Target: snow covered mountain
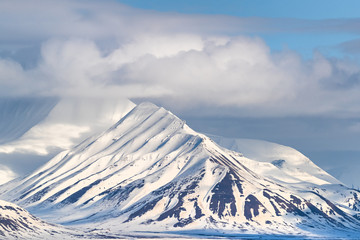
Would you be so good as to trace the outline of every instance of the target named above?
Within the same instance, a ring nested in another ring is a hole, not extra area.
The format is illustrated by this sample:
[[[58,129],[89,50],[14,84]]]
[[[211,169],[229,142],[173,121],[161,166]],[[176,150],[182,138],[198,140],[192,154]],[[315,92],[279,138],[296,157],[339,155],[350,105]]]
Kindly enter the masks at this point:
[[[24,209],[15,204],[0,200],[0,239],[5,239],[9,240],[12,239],[35,240],[44,240],[42,239],[53,240],[59,239],[66,240],[101,239],[115,238],[115,236],[105,232],[105,233],[95,230],[87,231],[86,232],[64,227],[60,225],[51,224],[36,217]],[[119,239],[122,239],[121,235]]]
[[[130,231],[146,231],[223,230],[230,230],[234,233],[305,234],[357,234],[360,229],[360,192],[342,185],[336,180],[301,155],[284,157],[280,159],[251,159],[238,152],[232,151],[219,146],[211,139],[190,129],[184,122],[171,113],[150,103],[145,103],[137,106],[116,124],[101,134],[88,139],[74,148],[59,154],[41,168],[22,180],[14,181],[0,187],[0,197],[19,204],[38,216],[49,221],[68,225],[109,229],[113,232]],[[292,176],[293,169],[297,169]]]
[[[68,97],[57,102],[53,99],[45,99],[42,101],[35,99],[26,104],[26,101],[15,100],[11,101],[0,102],[0,117],[5,120],[0,125],[0,130],[12,129],[5,135],[7,137],[0,146],[0,153],[12,153],[16,152],[27,153],[32,153],[40,155],[47,155],[53,148],[64,149],[68,149],[85,138],[105,130],[132,109],[135,104],[128,100],[124,99],[110,99],[84,98]],[[10,109],[14,113],[9,113]],[[15,121],[11,121],[12,117]]]
[[[285,184],[304,183],[308,182],[321,185],[324,184],[341,184],[341,182],[317,166],[308,158],[298,151],[290,147],[274,143],[261,140],[249,139],[235,139],[212,135],[206,135],[219,145],[227,149],[237,152],[241,152],[246,157],[253,160],[257,160],[252,164],[246,166],[250,168],[263,176],[279,181]]]
[[[0,200],[0,238],[3,239],[58,239],[70,239],[70,238],[74,239],[76,235],[78,235],[75,231],[71,231],[60,226],[55,225],[47,223],[35,217],[29,213],[24,209],[14,204]]]
[[[0,157],[1,161],[0,168],[0,185],[19,176],[17,175],[29,174],[40,165],[35,164],[43,164],[44,159],[48,160],[47,156],[53,156],[61,151],[72,147],[88,137],[103,131],[116,122],[133,108],[135,104],[128,100],[124,99],[106,99],[75,97],[69,97],[61,99],[49,98],[42,98],[26,98],[0,99]],[[27,162],[23,159],[32,159]]]

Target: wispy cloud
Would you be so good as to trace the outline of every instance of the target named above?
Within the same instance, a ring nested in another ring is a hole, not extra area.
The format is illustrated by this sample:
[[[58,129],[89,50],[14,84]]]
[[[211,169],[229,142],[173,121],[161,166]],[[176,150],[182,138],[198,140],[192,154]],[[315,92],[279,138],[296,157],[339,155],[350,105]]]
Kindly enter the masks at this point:
[[[338,48],[343,51],[349,54],[349,53],[352,54],[357,53],[355,54],[360,54],[360,38],[356,39],[344,42],[340,44],[339,44]]]
[[[6,166],[2,165],[0,165],[0,184],[3,184],[17,177],[16,173],[15,173],[10,169]]]

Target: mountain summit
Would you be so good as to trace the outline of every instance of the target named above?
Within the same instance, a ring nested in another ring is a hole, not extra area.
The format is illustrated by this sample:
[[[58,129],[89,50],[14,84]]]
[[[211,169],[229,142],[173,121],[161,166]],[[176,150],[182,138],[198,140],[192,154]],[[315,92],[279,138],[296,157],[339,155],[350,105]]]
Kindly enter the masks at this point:
[[[111,231],[147,231],[224,230],[241,233],[300,234],[352,231],[356,232],[360,229],[359,212],[360,207],[359,200],[360,192],[343,186],[307,159],[294,163],[291,159],[268,162],[262,162],[246,158],[243,154],[220,147],[209,138],[192,130],[180,119],[168,111],[149,103],[144,103],[137,106],[111,128],[99,135],[92,137],[70,150],[61,153],[35,172],[22,180],[14,181],[0,188],[1,197],[25,207],[31,212],[49,221],[68,225],[111,229]],[[289,174],[289,169],[297,165],[304,166],[296,172],[306,174],[306,178],[296,175],[290,182],[280,174]],[[275,176],[270,177],[271,170]]]

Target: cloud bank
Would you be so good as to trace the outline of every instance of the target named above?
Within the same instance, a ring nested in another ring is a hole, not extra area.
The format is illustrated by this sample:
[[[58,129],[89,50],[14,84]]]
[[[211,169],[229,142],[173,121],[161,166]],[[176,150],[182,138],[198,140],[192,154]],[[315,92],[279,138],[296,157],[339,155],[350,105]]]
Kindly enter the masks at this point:
[[[133,99],[153,99],[163,105],[179,111],[206,109],[221,109],[226,114],[242,114],[248,116],[286,116],[309,115],[352,116],[358,117],[360,96],[360,67],[358,63],[349,59],[328,58],[317,52],[309,59],[304,59],[294,51],[288,50],[273,52],[261,38],[246,36],[254,25],[257,32],[269,26],[270,31],[284,31],[290,27],[275,20],[265,23],[264,19],[245,19],[221,16],[182,15],[139,10],[128,7],[115,2],[100,3],[95,1],[55,1],[41,2],[40,7],[35,4],[24,1],[4,1],[0,3],[1,17],[0,32],[14,34],[1,34],[0,41],[4,49],[0,50],[0,96],[22,96],[33,95],[66,97],[70,96],[123,97]],[[324,20],[312,25],[307,21],[290,20],[297,31],[314,31],[324,25]],[[29,67],[25,63],[28,52],[26,49],[38,49],[38,55]],[[337,21],[329,31],[340,31],[343,21]],[[357,24],[347,25],[346,31],[358,31],[350,27]]]

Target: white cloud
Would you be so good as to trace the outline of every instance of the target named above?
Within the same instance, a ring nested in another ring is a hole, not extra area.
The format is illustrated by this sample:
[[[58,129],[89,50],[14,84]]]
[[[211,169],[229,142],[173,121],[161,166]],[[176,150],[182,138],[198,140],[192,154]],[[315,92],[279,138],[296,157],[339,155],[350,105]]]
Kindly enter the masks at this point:
[[[46,75],[50,81],[55,81],[55,87],[75,88],[80,89],[89,85],[100,84],[105,80],[106,76],[105,74],[111,70],[108,65],[104,65],[104,61],[101,56],[100,52],[94,43],[90,41],[76,39],[78,40],[62,41],[58,41],[52,40],[44,44],[42,48],[42,55],[43,59],[39,67],[38,71]]]
[[[0,90],[3,95],[47,95],[122,96],[132,98],[153,98],[173,109],[182,109],[206,107],[224,107],[230,109],[229,113],[241,113],[245,115],[255,115],[278,116],[317,114],[356,114],[360,98],[358,80],[360,69],[358,64],[347,60],[337,59],[328,59],[316,52],[311,60],[304,60],[294,52],[286,50],[273,54],[262,38],[239,36],[239,32],[248,27],[247,22],[260,25],[265,23],[255,19],[251,20],[218,16],[203,16],[160,13],[138,10],[113,2],[99,3],[95,1],[55,1],[50,3],[41,1],[39,9],[34,7],[23,1],[13,1],[24,4],[17,8],[15,3],[5,2],[0,3],[1,15],[8,25],[0,24],[0,41],[6,45],[10,41],[8,33],[11,27],[14,33],[12,37],[23,43],[37,41],[41,46],[41,57],[33,69],[25,69],[14,60],[0,59]],[[20,23],[27,22],[27,29]]]
[[[46,155],[52,154],[61,150],[69,149],[80,142],[87,137],[97,134],[107,129],[118,121],[134,107],[133,103],[125,99],[91,98],[77,97],[69,98],[69,97],[58,102],[54,108],[53,107],[49,113],[47,108],[38,110],[39,105],[33,105],[27,112],[22,111],[17,113],[18,117],[27,118],[35,113],[44,115],[44,119],[37,123],[29,129],[19,137],[12,141],[6,141],[0,144],[0,154],[7,154],[7,155],[20,153],[23,154]],[[14,132],[22,131],[21,120],[19,124],[15,126]],[[19,111],[17,104],[11,104],[11,111]],[[6,121],[2,127],[6,127]]]
[[[14,178],[18,177],[17,174],[15,174],[12,170],[5,166],[0,164],[0,185],[5,183],[9,181],[14,179]]]
[[[359,33],[359,19],[318,20],[242,18],[214,15],[190,15],[141,10],[125,6],[114,1],[55,0],[51,1],[35,0],[0,1],[0,97],[38,95],[67,97],[78,96],[85,101],[80,107],[70,103],[68,108],[61,108],[51,119],[32,129],[19,140],[1,147],[0,152],[48,154],[56,146],[66,148],[72,145],[94,125],[106,126],[120,118],[119,114],[98,119],[113,111],[106,108],[122,109],[114,105],[114,100],[122,97],[151,99],[178,113],[182,111],[191,115],[250,117],[266,116],[265,122],[272,117],[302,116],[307,115],[315,119],[329,116],[333,118],[360,117],[360,63],[346,59],[329,58],[315,52],[311,59],[304,59],[296,52],[289,50],[272,52],[266,42],[255,36],[259,33],[297,34],[308,33]],[[296,143],[301,142],[301,135],[313,133],[303,141],[317,149],[319,144],[313,144],[316,139],[327,148],[355,148],[359,123],[349,127],[347,122],[336,125],[326,125],[327,133],[317,137],[318,131],[301,128],[301,119],[296,123],[290,121],[290,125],[297,129],[291,137],[296,136]],[[254,135],[276,140],[279,133],[290,130],[285,121],[279,121],[270,132]],[[0,176],[14,177],[9,169],[1,166]],[[345,131],[349,139],[329,137],[330,133],[339,136]],[[29,169],[27,164],[15,164],[16,168]],[[238,131],[232,126],[230,131],[244,135],[245,130]],[[32,161],[27,157],[16,159]],[[88,99],[95,99],[96,104]],[[271,122],[263,125],[271,126]]]

